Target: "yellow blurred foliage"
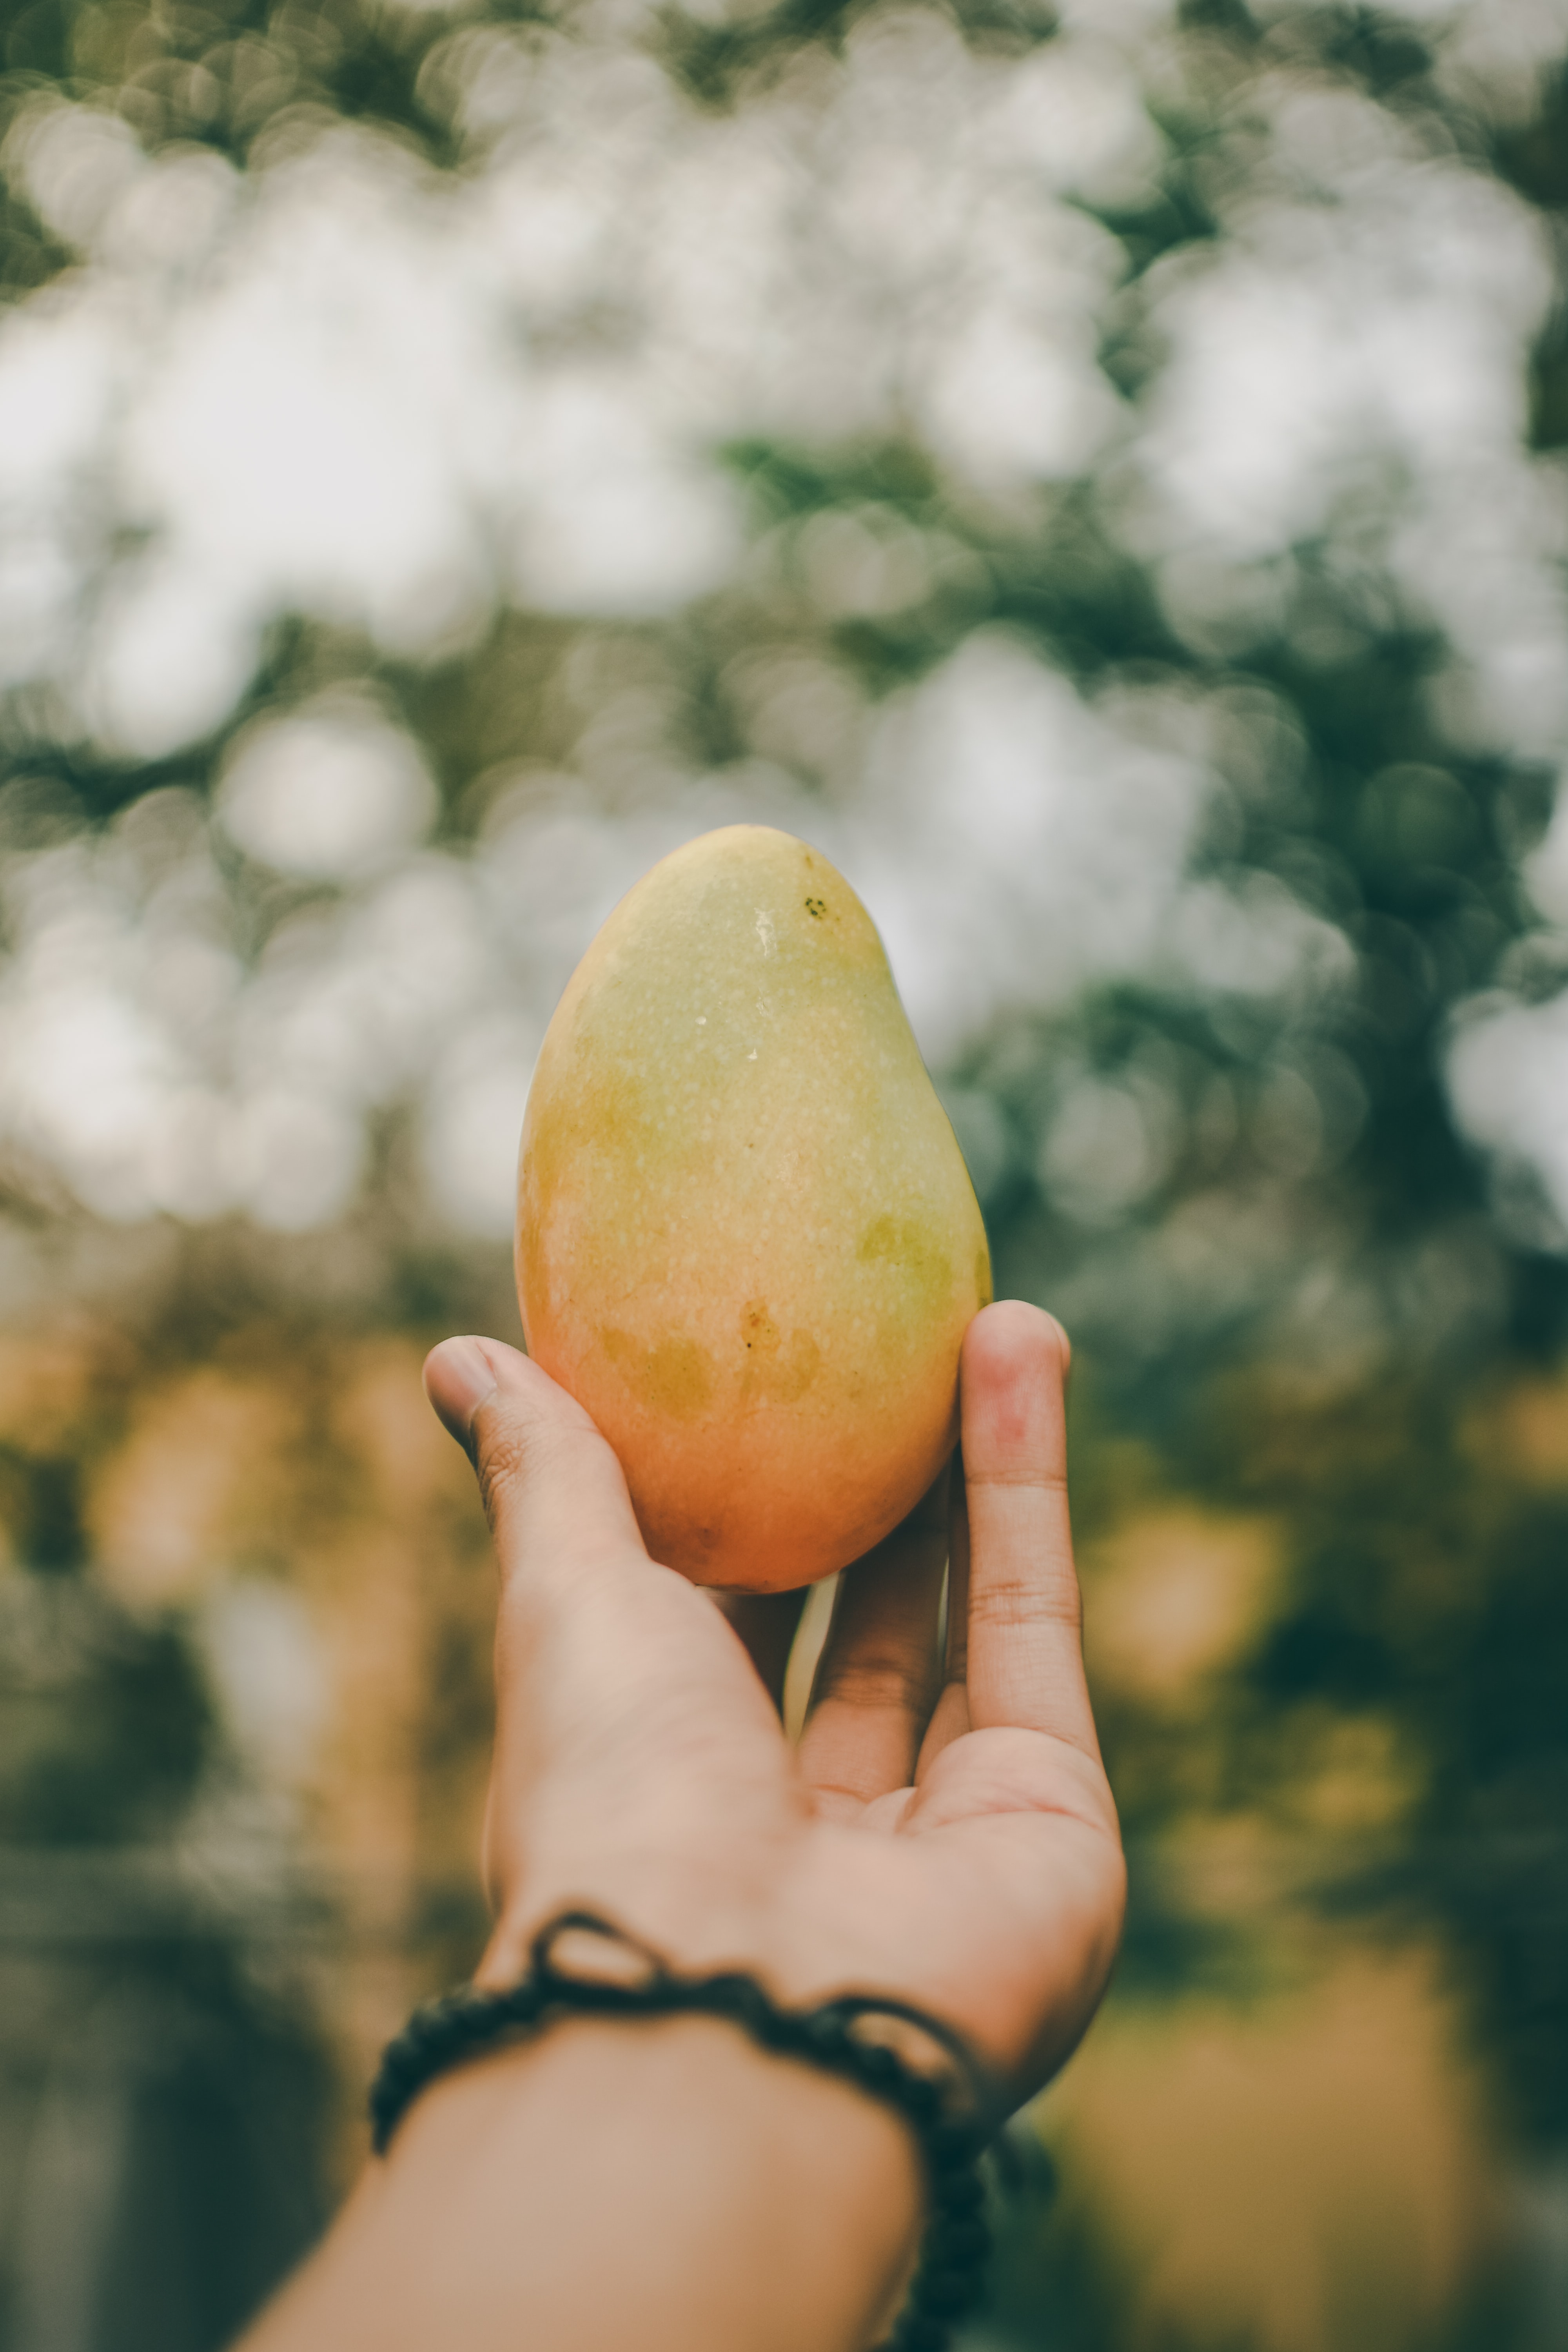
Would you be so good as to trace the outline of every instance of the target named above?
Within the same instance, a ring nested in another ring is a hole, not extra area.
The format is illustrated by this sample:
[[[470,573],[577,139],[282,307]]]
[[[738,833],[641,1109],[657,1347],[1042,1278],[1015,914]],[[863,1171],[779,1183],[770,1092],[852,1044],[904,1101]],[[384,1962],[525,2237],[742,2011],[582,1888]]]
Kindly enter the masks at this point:
[[[1168,1700],[1231,1661],[1262,1615],[1279,1565],[1279,1531],[1264,1517],[1226,1516],[1184,1505],[1160,1507],[1131,1517],[1089,1550],[1084,1562],[1086,1654],[1090,1676],[1142,1697]]]
[[[1303,1991],[1244,2011],[1193,2002],[1164,2012],[1111,2008],[1043,2109],[1045,2129],[1069,2150],[1077,2192],[1113,2217],[1135,2315],[1128,2352],[1180,2339],[1245,2343],[1258,2352],[1402,2352],[1420,2342],[1497,2231],[1497,2147],[1477,2084],[1454,2061],[1454,2021],[1425,1958],[1355,1956]]]
[[[258,1545],[275,1546],[279,1495],[288,1495],[295,1417],[287,1395],[262,1381],[237,1381],[212,1370],[197,1370],[154,1390],[134,1407],[129,1434],[91,1481],[86,1514],[100,1573],[120,1597],[136,1606],[159,1607],[194,1601],[234,1563],[253,1558]]]

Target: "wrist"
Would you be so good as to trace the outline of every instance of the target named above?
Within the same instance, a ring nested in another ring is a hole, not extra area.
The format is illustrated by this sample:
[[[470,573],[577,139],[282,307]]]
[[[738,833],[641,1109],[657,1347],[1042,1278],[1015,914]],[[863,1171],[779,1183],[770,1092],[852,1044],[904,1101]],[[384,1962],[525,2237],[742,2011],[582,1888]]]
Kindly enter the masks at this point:
[[[915,2242],[921,2187],[912,2144],[896,2118],[844,2084],[766,2055],[721,2020],[686,2016],[626,2021],[566,2017],[531,2042],[501,2047],[430,2084],[319,2252],[245,2339],[250,2352],[427,2352],[430,2345],[463,2344],[466,2352],[595,2352],[605,2343],[637,2343],[643,2352],[858,2352],[880,2334],[899,2299]]]
[[[528,2235],[536,2251],[530,2341],[576,2346],[584,2306],[583,2263],[612,2262],[626,2308],[625,2330],[594,2301],[604,2341],[633,2336],[650,2352],[705,2352],[743,2342],[764,2352],[795,2352],[803,2341],[833,2352],[855,2352],[879,2336],[898,2303],[915,2248],[923,2194],[915,2145],[899,2118],[850,2085],[760,2051],[731,2024],[701,2016],[620,2021],[574,2017],[562,2020],[535,2042],[506,2048],[434,2084],[410,2112],[386,2162],[388,2207],[405,2192],[410,2205],[456,2180],[491,2214],[498,2242],[518,2228],[517,2186],[526,2184]],[[577,2313],[557,2339],[551,2315]],[[467,2338],[447,2311],[448,2341]],[[584,2116],[596,2119],[591,2139],[583,2138]]]

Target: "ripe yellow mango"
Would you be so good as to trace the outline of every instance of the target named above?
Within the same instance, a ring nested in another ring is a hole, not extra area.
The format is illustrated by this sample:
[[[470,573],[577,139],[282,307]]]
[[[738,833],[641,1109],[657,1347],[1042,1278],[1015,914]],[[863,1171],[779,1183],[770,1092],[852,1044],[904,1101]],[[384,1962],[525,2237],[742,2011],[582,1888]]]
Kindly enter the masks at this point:
[[[735,825],[694,840],[653,868],[610,915],[568,985],[548,1031],[529,1097],[521,1153],[516,1274],[529,1353],[584,1405],[619,1456],[649,1551],[701,1584],[765,1591],[803,1585],[847,1564],[896,1526],[933,1479],[955,1440],[959,1347],[968,1321],[992,1293],[986,1236],[961,1152],[921,1059],[876,929],[851,888],[822,855],[782,831]]]

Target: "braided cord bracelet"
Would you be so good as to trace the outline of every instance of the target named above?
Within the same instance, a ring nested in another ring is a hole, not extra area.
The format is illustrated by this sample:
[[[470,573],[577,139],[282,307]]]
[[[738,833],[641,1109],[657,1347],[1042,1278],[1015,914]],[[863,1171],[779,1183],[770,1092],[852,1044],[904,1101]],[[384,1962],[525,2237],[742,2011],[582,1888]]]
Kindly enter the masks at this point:
[[[910,2004],[890,1998],[849,1993],[806,2010],[784,2007],[748,1972],[680,1976],[641,1942],[592,1911],[573,1909],[557,1914],[532,1939],[529,1969],[516,1985],[500,1990],[464,1987],[419,2008],[384,2053],[369,2098],[374,2148],[383,2155],[412,2099],[437,2075],[505,2040],[529,2034],[571,2012],[616,2017],[707,2014],[732,2021],[765,2052],[794,2058],[849,2082],[902,2115],[917,2137],[926,2174],[929,2218],[908,2300],[882,2352],[946,2352],[952,2323],[971,2310],[981,2290],[989,2242],[978,2161],[992,2134],[994,2103],[985,2074],[956,2032]],[[591,1936],[634,1965],[635,1974],[584,1975],[563,1970],[555,1956],[563,1937]],[[916,2031],[950,2062],[945,2076],[925,2073],[862,2027],[879,2018]]]

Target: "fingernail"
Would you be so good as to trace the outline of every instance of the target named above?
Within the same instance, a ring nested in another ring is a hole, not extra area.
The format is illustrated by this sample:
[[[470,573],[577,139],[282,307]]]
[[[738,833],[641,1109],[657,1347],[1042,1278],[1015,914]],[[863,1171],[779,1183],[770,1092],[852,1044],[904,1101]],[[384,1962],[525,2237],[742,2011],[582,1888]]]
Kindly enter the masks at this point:
[[[433,1353],[426,1368],[425,1385],[427,1397],[448,1432],[463,1445],[468,1446],[474,1415],[497,1387],[496,1376],[484,1354],[472,1338],[459,1337],[442,1343]],[[439,1394],[433,1393],[430,1372],[439,1359]]]

